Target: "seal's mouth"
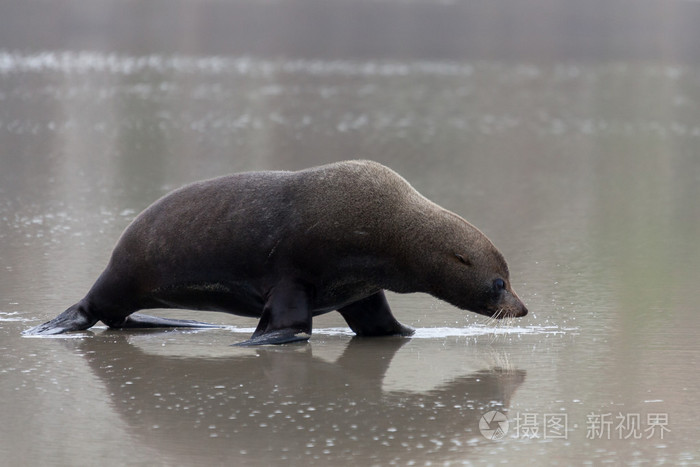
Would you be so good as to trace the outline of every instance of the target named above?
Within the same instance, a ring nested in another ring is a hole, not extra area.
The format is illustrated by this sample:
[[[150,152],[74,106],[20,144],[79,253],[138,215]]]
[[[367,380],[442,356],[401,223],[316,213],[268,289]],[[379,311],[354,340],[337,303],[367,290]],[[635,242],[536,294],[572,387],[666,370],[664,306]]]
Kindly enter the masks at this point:
[[[518,318],[526,316],[528,312],[527,308],[523,304],[519,307],[507,307],[501,308],[490,314],[490,317],[494,319],[514,318]]]
[[[497,320],[508,318],[518,318],[526,316],[528,312],[527,308],[518,300],[517,302],[504,305],[497,308],[489,308],[478,313]]]
[[[490,313],[486,314],[493,319],[516,318],[527,316],[528,310],[513,290],[509,288],[502,296],[498,304],[490,307]]]

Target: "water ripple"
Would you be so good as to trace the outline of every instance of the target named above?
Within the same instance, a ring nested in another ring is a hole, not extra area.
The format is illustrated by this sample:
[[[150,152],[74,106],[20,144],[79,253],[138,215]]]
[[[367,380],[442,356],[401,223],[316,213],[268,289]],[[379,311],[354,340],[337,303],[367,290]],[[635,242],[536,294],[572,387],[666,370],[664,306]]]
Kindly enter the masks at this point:
[[[206,74],[213,75],[234,73],[239,75],[258,76],[270,76],[285,73],[303,73],[321,76],[335,75],[356,76],[403,76],[417,74],[424,74],[448,76],[467,76],[472,74],[474,69],[473,65],[451,62],[416,61],[412,62],[333,60],[335,61],[298,59],[294,60],[267,60],[248,57],[234,57],[214,56],[200,57],[177,55],[157,55],[133,56],[84,51],[45,51],[32,54],[24,54],[16,52],[0,51],[0,74],[57,71],[68,74],[97,72],[127,75],[147,71],[163,73],[170,72]]]
[[[416,328],[415,333],[411,338],[428,339],[432,339],[448,337],[470,337],[486,335],[520,335],[524,334],[541,335],[565,334],[572,331],[576,331],[578,328],[564,328],[557,326],[497,326],[474,325],[466,327],[432,327]],[[313,335],[340,336],[355,336],[354,332],[348,328],[340,327],[331,327],[325,328],[313,329]],[[235,333],[240,333],[249,334],[254,332],[255,328],[231,326],[226,328]]]

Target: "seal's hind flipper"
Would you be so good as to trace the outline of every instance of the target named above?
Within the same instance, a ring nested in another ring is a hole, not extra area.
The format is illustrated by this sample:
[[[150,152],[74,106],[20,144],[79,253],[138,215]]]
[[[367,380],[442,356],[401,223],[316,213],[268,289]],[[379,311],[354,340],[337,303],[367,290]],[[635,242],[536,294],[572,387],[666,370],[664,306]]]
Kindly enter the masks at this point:
[[[256,336],[240,343],[232,344],[232,346],[245,346],[268,345],[275,345],[308,341],[311,336],[310,334],[303,332],[298,332],[291,329],[286,329],[284,330],[278,330]]]
[[[87,329],[93,326],[99,320],[86,310],[83,300],[72,306],[59,315],[55,318],[45,323],[27,330],[23,331],[23,335],[31,336],[54,335],[72,331],[78,331]]]
[[[223,326],[200,322],[192,320],[181,320],[164,318],[136,313],[130,315],[122,322],[118,324],[105,323],[111,328],[116,329],[139,329],[162,328],[220,328]]]

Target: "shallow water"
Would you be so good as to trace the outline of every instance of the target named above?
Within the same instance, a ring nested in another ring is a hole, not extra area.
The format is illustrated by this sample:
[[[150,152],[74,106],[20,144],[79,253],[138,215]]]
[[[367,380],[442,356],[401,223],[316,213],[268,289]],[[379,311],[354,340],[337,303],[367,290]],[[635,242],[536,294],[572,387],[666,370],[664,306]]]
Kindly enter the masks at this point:
[[[149,45],[141,50],[59,40],[56,49],[46,43],[0,50],[0,411],[0,457],[3,465],[265,465],[282,461],[293,465],[494,464],[531,459],[538,464],[699,464],[700,408],[698,361],[700,249],[700,67],[689,61],[619,57],[537,60],[525,55],[513,61],[501,55],[431,59],[425,55],[339,53],[337,57],[268,53],[227,55]],[[427,197],[469,219],[495,242],[509,262],[513,285],[531,313],[523,319],[494,323],[422,294],[388,295],[397,319],[418,329],[414,338],[356,339],[335,313],[317,317],[309,344],[259,348],[230,347],[252,333],[255,320],[212,313],[162,310],[156,314],[221,323],[224,328],[195,331],[115,332],[99,326],[87,332],[47,338],[23,338],[20,331],[51,318],[83,296],[102,269],[121,231],[149,203],[182,183],[236,171],[260,169],[294,169],[359,156],[392,166]],[[494,410],[510,422],[502,440],[493,440],[495,426],[481,418]],[[379,2],[388,9],[427,2]]]

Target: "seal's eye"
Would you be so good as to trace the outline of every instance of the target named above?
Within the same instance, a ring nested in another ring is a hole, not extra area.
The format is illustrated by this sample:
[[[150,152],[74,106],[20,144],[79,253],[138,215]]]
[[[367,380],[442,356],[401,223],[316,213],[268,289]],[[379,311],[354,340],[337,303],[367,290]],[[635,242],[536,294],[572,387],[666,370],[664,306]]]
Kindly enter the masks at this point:
[[[499,278],[498,278],[493,281],[493,287],[495,292],[498,293],[503,290],[505,289],[505,283],[503,279]]]
[[[462,263],[468,266],[471,266],[472,264],[470,260],[461,254],[455,253],[455,257]]]

